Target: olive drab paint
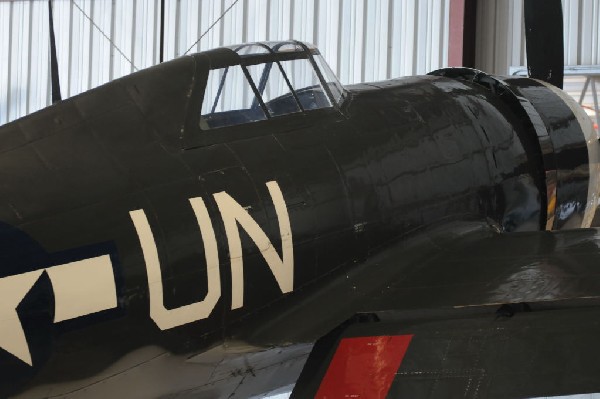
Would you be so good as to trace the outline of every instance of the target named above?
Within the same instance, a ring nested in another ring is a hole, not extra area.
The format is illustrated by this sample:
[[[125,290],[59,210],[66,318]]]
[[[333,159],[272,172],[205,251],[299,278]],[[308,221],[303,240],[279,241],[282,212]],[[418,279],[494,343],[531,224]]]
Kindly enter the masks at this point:
[[[159,258],[155,239],[143,209],[131,211],[130,215],[138,235],[143,253],[147,274],[150,303],[150,317],[162,331],[208,318],[211,314],[222,292],[218,248],[214,227],[203,199],[198,197],[189,199],[197,220],[204,245],[208,286],[207,294],[201,301],[171,309],[167,309],[164,304],[163,283]],[[243,229],[256,245],[274,276],[282,293],[293,292],[293,243],[289,217],[286,204],[280,188],[276,181],[268,181],[266,185],[271,197],[277,215],[281,239],[281,258],[265,233],[244,207],[224,191],[213,194],[224,224],[228,244],[232,278],[232,299],[231,310],[243,307],[244,286],[243,273],[243,256],[239,228]]]

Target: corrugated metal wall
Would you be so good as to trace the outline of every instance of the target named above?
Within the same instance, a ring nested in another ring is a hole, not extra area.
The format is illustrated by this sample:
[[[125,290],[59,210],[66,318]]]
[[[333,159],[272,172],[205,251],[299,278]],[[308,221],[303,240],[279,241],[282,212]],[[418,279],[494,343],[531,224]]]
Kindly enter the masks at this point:
[[[492,74],[507,75],[511,66],[526,66],[526,53],[523,8],[523,0],[477,0],[476,54],[476,68]],[[600,0],[562,0],[563,8],[564,27],[565,65],[600,65]],[[585,82],[585,77],[579,76],[565,76],[564,83],[564,90],[578,101]],[[589,89],[583,100],[583,104],[592,116],[594,100]]]
[[[487,72],[497,74],[507,74],[510,66],[519,66],[526,65],[524,33],[523,8],[523,0],[479,0],[477,4],[476,55],[476,67]],[[600,0],[563,0],[564,27],[565,65],[600,65]]]
[[[184,55],[191,46],[193,52],[236,43],[263,40],[282,40],[293,38],[316,44],[343,83],[353,83],[428,72],[447,65],[449,0],[178,0],[166,0],[165,15],[165,59]],[[113,79],[157,63],[159,56],[160,0],[54,0],[55,27],[62,95],[66,98]],[[0,0],[0,125],[43,107],[50,103],[48,32],[48,6],[45,0]],[[197,45],[193,43],[232,5],[231,9]]]

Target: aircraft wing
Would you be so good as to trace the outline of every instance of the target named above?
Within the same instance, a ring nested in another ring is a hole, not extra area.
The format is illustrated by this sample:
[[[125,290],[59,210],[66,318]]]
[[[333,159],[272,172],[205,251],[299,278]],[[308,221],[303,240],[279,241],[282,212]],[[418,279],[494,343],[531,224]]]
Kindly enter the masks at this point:
[[[401,398],[475,397],[528,398],[600,392],[600,237],[600,231],[595,228],[566,231],[502,234],[475,230],[456,239],[438,237],[428,243],[422,240],[421,245],[430,246],[430,257],[409,267],[398,267],[407,273],[403,278],[394,279],[392,271],[383,266],[378,275],[391,283],[377,287],[362,296],[364,313],[355,316],[317,341],[294,389],[292,398]]]
[[[296,385],[292,398],[496,398],[532,398],[584,393],[600,392],[599,370],[600,346],[598,339],[600,332],[600,307],[596,300],[575,304],[556,303],[534,304],[511,317],[498,314],[493,307],[416,313],[390,312],[377,321],[355,323],[349,326],[327,345],[317,345]]]
[[[247,356],[238,356],[243,349],[229,343],[227,348],[220,347],[191,358],[187,362],[210,367],[210,378],[193,389],[178,393],[178,397],[259,397],[287,390],[295,383],[291,398],[440,398],[455,397],[534,398],[600,391],[600,279],[600,229],[499,234],[478,223],[454,223],[416,234],[410,239],[390,244],[363,266],[359,264],[342,279],[333,279],[300,306],[274,311],[280,317],[257,320],[251,341],[266,347],[262,352],[250,351]],[[344,308],[362,310],[311,345],[312,333],[331,320],[333,311],[344,313]],[[282,329],[292,344],[268,347],[272,334],[281,334]]]

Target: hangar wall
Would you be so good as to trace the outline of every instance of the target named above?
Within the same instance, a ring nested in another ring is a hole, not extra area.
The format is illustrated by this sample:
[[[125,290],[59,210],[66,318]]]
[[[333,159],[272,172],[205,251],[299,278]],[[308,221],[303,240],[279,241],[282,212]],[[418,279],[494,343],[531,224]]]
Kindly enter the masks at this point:
[[[509,67],[526,65],[524,33],[523,8],[523,0],[477,0],[476,54],[476,68],[490,73],[503,75],[508,74]],[[563,0],[565,60],[565,65],[600,65],[600,2],[596,0]]]
[[[165,0],[165,60],[181,56],[191,47],[191,52],[248,41],[297,39],[315,43],[344,84],[424,73],[447,65],[449,0],[326,0]],[[159,58],[160,0],[53,0],[58,59],[62,96],[66,98],[139,69],[156,64]],[[42,0],[0,0],[0,125],[44,107],[50,103],[48,25],[48,4]],[[195,45],[196,40],[230,7],[230,11]]]

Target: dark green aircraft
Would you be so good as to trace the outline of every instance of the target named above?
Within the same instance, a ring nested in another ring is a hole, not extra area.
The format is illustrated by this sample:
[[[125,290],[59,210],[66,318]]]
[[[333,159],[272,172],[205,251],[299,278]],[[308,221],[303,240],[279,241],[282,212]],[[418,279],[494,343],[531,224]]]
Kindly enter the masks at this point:
[[[127,76],[0,127],[0,396],[22,398],[192,398],[248,398],[296,383],[292,397],[343,398],[531,397],[600,391],[600,248],[598,232],[591,228],[599,195],[598,141],[590,121],[569,96],[549,84],[528,78],[499,78],[469,69],[444,69],[428,75],[344,87],[338,82],[316,48],[298,41],[238,45],[183,57]]]

